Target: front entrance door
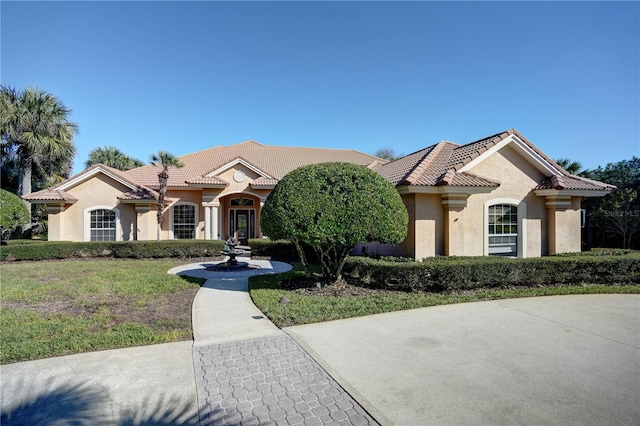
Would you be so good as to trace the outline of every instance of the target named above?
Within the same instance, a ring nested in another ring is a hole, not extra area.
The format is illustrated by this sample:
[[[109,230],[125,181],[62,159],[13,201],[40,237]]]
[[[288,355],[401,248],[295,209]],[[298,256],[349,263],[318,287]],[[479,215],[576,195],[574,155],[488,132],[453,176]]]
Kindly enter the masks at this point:
[[[243,245],[248,245],[248,238],[255,238],[255,209],[230,209],[230,236],[236,238]]]

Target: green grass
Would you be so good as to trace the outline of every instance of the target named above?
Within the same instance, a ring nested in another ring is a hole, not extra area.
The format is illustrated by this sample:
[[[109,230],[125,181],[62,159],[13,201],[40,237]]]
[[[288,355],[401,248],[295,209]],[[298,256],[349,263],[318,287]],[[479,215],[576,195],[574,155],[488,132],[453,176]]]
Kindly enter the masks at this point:
[[[256,276],[250,278],[250,294],[257,307],[275,324],[280,327],[306,324],[395,311],[440,305],[513,298],[561,295],[622,293],[640,294],[640,285],[592,285],[588,284],[577,286],[539,287],[511,289],[488,289],[475,292],[442,294],[422,293],[382,293],[374,295],[360,296],[304,295],[280,289],[280,281],[304,275],[299,269],[284,274],[268,276]],[[283,295],[291,301],[287,305],[287,317],[285,320],[283,308],[278,302]]]
[[[192,339],[191,318],[191,303],[203,280],[185,279],[166,272],[182,262],[174,260],[72,260],[59,262],[40,262],[8,263],[0,265],[1,288],[0,325],[0,364],[91,351]]]

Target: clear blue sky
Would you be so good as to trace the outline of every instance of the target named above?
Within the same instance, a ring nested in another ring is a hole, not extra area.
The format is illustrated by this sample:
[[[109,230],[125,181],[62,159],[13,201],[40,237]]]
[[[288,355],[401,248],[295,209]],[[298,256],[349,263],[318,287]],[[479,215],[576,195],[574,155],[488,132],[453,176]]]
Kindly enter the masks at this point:
[[[19,89],[34,85],[57,95],[73,112],[71,118],[80,126],[74,172],[81,171],[91,149],[111,144],[144,161],[160,148],[181,155],[219,145],[228,145],[251,139],[264,144],[347,148],[372,153],[385,146],[406,154],[445,139],[463,144],[514,126],[552,158],[569,157],[590,168],[640,155],[640,2],[126,2],[1,2],[1,82]]]

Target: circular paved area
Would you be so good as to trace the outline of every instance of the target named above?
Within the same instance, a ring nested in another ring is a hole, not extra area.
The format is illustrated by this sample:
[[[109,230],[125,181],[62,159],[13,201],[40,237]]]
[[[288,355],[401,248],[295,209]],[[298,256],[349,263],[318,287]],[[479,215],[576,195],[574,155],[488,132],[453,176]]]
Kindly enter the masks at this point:
[[[479,424],[640,425],[640,295],[631,295],[589,295],[528,298],[440,306],[287,328],[283,330],[293,337],[360,403],[382,424],[408,425],[425,424]]]

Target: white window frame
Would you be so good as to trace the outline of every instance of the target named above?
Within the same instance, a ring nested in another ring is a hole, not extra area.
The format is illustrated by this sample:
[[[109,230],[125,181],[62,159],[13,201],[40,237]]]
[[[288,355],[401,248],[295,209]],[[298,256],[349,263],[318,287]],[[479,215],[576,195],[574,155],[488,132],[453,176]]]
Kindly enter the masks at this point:
[[[98,210],[109,210],[115,212],[115,241],[122,241],[120,218],[120,209],[116,207],[100,205],[101,206],[94,206],[84,209],[84,242],[91,242],[91,212]]]
[[[170,211],[171,211],[170,218],[170,239],[176,239],[174,233],[174,210],[176,206],[186,205],[194,207],[194,239],[198,239],[199,214],[199,207],[200,207],[197,203],[182,201],[184,202],[179,202],[172,205]]]
[[[518,229],[516,250],[517,248],[517,257],[521,258],[526,256],[526,219],[526,203],[522,200],[506,198],[501,198],[497,199],[493,199],[484,203],[484,224],[483,228],[484,242],[484,255],[489,256],[489,207],[497,205],[511,205],[517,207],[517,225]]]

